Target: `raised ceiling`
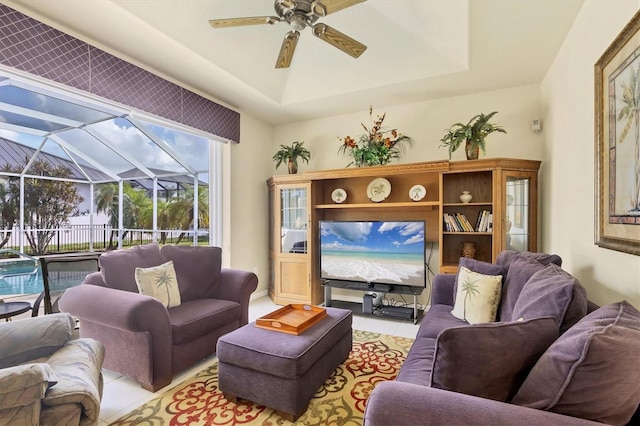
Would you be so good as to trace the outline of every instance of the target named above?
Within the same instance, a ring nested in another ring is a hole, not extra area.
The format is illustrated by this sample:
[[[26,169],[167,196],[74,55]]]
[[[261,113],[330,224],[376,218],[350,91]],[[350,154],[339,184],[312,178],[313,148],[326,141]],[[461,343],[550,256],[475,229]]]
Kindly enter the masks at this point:
[[[371,104],[386,106],[461,95],[541,82],[579,11],[584,0],[369,0],[322,18],[322,22],[369,46],[360,58],[354,59],[312,35],[309,29],[303,30],[290,68],[275,70],[274,66],[284,34],[291,29],[285,24],[212,29],[208,19],[250,16],[274,15],[273,0],[7,0],[5,4],[107,51],[189,87],[242,112],[247,112],[274,125],[364,110]]]

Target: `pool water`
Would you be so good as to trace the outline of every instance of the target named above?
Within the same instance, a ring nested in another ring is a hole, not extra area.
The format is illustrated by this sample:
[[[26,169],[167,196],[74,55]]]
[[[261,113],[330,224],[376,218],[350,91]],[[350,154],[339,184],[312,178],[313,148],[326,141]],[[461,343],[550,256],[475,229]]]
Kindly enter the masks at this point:
[[[0,295],[10,295],[33,294],[40,294],[44,289],[44,284],[40,267],[38,267],[34,274],[33,268],[21,275],[6,276],[0,279]]]

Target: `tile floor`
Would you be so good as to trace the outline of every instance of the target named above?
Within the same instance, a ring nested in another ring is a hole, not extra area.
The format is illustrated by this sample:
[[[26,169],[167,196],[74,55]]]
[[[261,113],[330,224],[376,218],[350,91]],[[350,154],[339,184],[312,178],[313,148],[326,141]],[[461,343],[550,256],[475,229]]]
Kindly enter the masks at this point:
[[[141,388],[137,383],[130,379],[108,370],[103,370],[105,384],[102,401],[99,422],[99,426],[105,426],[116,420],[123,415],[190,377],[210,363],[216,358],[214,354],[176,377],[169,387],[164,388],[156,393],[152,393]],[[354,316],[353,321],[353,328],[361,330],[412,338],[416,335],[418,326],[410,322]],[[278,308],[268,297],[264,296],[251,301],[249,309],[249,320],[252,321]]]

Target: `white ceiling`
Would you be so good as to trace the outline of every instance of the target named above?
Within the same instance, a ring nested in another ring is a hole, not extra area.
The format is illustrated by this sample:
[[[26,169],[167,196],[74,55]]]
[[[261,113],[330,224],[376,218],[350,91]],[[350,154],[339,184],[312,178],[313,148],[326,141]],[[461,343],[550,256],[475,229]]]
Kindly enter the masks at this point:
[[[273,0],[8,0],[3,3],[105,50],[173,80],[240,111],[249,113],[272,124],[279,124],[365,110],[372,104],[384,106],[409,103],[536,83],[543,79],[584,0],[369,0],[318,20],[369,46],[357,60],[312,35],[308,28],[303,31],[289,69],[275,69],[274,65],[285,33],[291,29],[285,24],[213,29],[208,23],[208,19],[251,16],[274,15]]]

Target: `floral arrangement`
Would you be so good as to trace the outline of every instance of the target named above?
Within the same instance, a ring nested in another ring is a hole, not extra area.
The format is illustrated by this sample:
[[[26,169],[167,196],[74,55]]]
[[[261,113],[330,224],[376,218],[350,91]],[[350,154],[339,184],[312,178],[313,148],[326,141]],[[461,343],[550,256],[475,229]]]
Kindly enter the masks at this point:
[[[371,122],[371,126],[369,129],[363,122],[361,124],[366,133],[359,136],[357,140],[349,136],[342,138],[338,138],[342,143],[338,152],[342,154],[351,156],[353,160],[347,167],[354,164],[358,167],[388,164],[391,160],[400,158],[407,145],[411,145],[413,142],[411,138],[398,132],[396,128],[388,130],[383,128],[382,124],[386,116],[386,112],[376,118],[374,122],[373,117],[372,106],[369,111]]]

